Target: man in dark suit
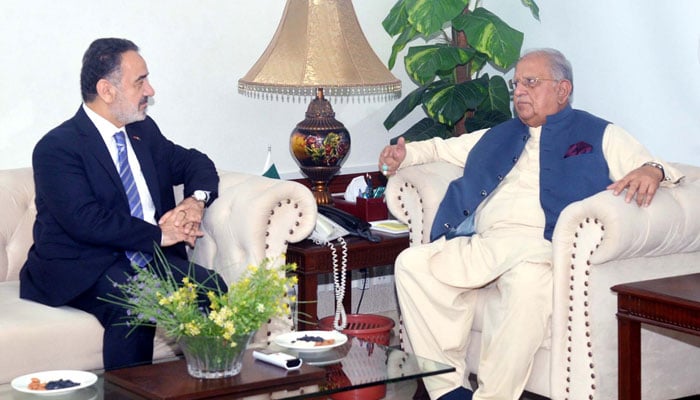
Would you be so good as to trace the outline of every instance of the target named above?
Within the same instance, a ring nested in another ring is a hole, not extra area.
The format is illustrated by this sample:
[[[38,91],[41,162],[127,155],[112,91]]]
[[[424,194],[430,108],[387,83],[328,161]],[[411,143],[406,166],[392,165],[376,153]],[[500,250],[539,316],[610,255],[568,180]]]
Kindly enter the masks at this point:
[[[125,282],[127,274],[134,275],[133,263],[142,265],[151,260],[155,245],[161,246],[177,279],[191,267],[186,254],[186,243],[193,246],[197,238],[203,235],[199,227],[205,208],[216,198],[219,179],[213,162],[199,151],[178,146],[164,137],[155,123],[146,113],[149,98],[155,94],[149,82],[147,66],[134,43],[123,39],[98,39],[92,43],[84,55],[81,73],[81,92],[84,103],[73,117],[52,130],[37,143],[33,155],[37,214],[33,232],[34,242],[20,276],[20,297],[53,306],[68,305],[94,314],[105,329],[103,340],[103,358],[105,370],[152,362],[154,328],[140,327],[129,333],[132,328],[124,324],[125,309],[100,299],[118,291],[112,282]],[[199,283],[208,279],[213,272],[195,264],[194,273]],[[185,199],[176,205],[172,186],[183,184]],[[216,282],[225,289],[224,281],[214,274]]]

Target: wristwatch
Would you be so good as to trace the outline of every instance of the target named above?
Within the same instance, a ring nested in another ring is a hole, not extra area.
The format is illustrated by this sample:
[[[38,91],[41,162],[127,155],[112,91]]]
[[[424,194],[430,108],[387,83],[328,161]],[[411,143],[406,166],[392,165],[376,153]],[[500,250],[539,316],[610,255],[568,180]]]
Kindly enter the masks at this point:
[[[202,190],[195,190],[193,193],[192,198],[196,199],[195,200],[204,202],[205,206],[208,203],[209,199],[209,192]]]

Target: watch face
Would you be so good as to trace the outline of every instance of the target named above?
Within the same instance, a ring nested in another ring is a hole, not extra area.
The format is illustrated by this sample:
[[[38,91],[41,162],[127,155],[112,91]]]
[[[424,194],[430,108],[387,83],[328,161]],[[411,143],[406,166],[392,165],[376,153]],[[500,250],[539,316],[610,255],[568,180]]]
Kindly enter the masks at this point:
[[[198,191],[194,191],[193,196],[196,200],[201,201],[205,201],[207,200],[207,196],[206,193],[200,190],[196,190]]]

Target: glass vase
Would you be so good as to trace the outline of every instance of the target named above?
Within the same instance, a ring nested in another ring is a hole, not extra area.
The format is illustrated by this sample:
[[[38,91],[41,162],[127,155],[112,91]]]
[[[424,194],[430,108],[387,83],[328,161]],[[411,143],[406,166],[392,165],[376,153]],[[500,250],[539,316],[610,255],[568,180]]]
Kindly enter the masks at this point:
[[[188,372],[192,376],[196,378],[207,379],[212,379],[229,377],[237,375],[241,371],[244,353],[249,343],[255,332],[246,334],[235,335],[229,340],[215,336],[186,336],[179,339],[178,343],[185,356]]]

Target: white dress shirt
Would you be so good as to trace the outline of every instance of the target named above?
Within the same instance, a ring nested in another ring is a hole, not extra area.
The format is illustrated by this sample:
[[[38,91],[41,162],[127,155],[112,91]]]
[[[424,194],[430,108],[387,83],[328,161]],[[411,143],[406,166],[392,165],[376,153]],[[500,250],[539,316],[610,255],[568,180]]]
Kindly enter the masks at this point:
[[[118,128],[84,104],[83,108],[89,118],[97,128],[111,156],[116,169],[119,173],[117,149],[114,134],[120,131],[124,131],[127,138],[126,142],[129,165],[132,171],[137,188],[139,194],[145,221],[157,226],[155,218],[155,206],[149,191],[138,160],[131,145],[129,132],[124,127]]]

